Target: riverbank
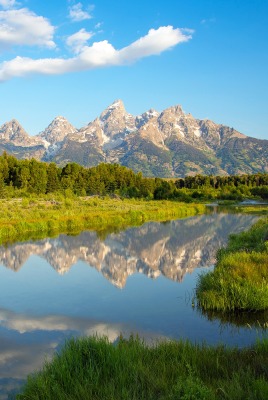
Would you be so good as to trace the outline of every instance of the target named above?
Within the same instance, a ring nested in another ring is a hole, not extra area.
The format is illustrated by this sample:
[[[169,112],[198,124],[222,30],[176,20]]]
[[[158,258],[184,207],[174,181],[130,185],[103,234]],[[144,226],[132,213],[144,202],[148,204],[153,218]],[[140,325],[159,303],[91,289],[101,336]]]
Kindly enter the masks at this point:
[[[106,197],[102,198],[95,196],[91,197],[57,198],[47,196],[38,198],[28,199],[7,199],[1,200],[0,217],[0,243],[10,242],[16,240],[24,240],[32,238],[40,238],[48,236],[52,236],[61,233],[76,233],[83,229],[93,229],[103,234],[107,233],[111,230],[121,229],[131,225],[139,225],[147,221],[164,221],[168,219],[182,218],[205,212],[205,206],[198,204],[188,204],[166,200],[152,201],[115,198]]]
[[[65,399],[80,400],[128,400],[212,400],[220,399],[237,400],[241,399],[264,400],[268,398],[268,373],[267,368],[268,344],[267,340],[260,341],[252,347],[243,349],[229,348],[222,346],[212,347],[204,345],[198,345],[180,341],[163,342],[149,347],[136,337],[128,340],[120,339],[116,345],[110,344],[106,338],[91,338],[73,339],[67,342],[60,354],[56,354],[51,362],[46,364],[41,372],[29,377],[27,382],[21,393],[16,396],[17,400],[35,399],[42,400],[61,400]]]
[[[230,348],[223,346],[213,346],[192,344],[186,341],[174,341],[159,343],[149,347],[135,337],[127,341],[122,339],[115,344],[111,344],[105,339],[91,337],[79,339],[71,339],[61,351],[55,355],[52,362],[46,364],[41,371],[29,377],[26,386],[17,397],[18,400],[30,399],[47,400],[53,399],[118,400],[124,399],[141,400],[176,400],[180,399],[185,400],[241,399],[263,400],[268,398],[268,372],[266,367],[268,354],[268,339],[260,340],[254,345],[245,349]],[[236,250],[239,254],[243,244],[249,254],[260,252],[264,250],[267,220],[260,221],[248,232],[238,235],[232,235],[227,249],[220,251],[225,252]],[[175,207],[178,203],[171,203]]]
[[[198,305],[203,311],[212,310],[219,310],[225,312],[247,311],[252,312],[268,309],[268,218],[266,217],[260,220],[246,232],[230,236],[228,246],[218,251],[217,256],[217,262],[213,271],[203,275],[201,275],[197,284],[196,295]]]

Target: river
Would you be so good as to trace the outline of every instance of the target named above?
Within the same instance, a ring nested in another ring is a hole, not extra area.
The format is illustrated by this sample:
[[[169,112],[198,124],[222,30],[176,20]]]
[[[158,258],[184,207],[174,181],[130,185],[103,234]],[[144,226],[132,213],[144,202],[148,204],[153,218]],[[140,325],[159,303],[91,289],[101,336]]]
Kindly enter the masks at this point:
[[[194,289],[199,275],[213,268],[217,249],[225,245],[229,234],[243,231],[257,221],[258,216],[212,212],[205,215],[162,223],[152,222],[101,237],[94,231],[85,231],[76,236],[62,235],[37,241],[19,242],[0,247],[0,399],[5,399],[22,385],[27,375],[40,368],[45,358],[49,359],[63,344],[65,340],[71,336],[98,334],[107,336],[114,342],[121,333],[126,337],[131,333],[137,333],[149,341],[157,339],[188,339],[194,342],[220,343],[239,346],[249,345],[262,335],[262,330],[249,321],[224,321],[221,317],[203,315],[193,304]]]

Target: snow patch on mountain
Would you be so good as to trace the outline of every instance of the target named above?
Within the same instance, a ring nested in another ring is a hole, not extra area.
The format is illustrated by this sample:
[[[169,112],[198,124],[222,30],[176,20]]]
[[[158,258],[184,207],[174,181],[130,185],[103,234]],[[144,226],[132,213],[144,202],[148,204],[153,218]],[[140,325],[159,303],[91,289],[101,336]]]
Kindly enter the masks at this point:
[[[199,128],[198,128],[194,130],[194,135],[197,137],[201,137],[201,132]]]
[[[177,177],[199,173],[208,174],[233,174],[261,172],[268,172],[268,141],[250,138],[229,127],[221,125],[207,119],[203,120],[195,119],[190,113],[186,114],[180,105],[170,107],[160,113],[152,108],[138,116],[134,116],[127,112],[121,100],[117,100],[102,112],[100,116],[86,126],[78,130],[74,127],[62,116],[56,117],[43,132],[36,136],[29,136],[17,121],[13,120],[0,127],[0,149],[14,155],[19,158],[34,158],[45,161],[54,161],[62,165],[72,161],[87,166],[95,165],[101,162],[121,163],[137,171],[141,171],[149,176],[172,176]]]
[[[103,129],[101,133],[102,133],[103,144],[110,142],[110,138],[106,135],[104,134]]]

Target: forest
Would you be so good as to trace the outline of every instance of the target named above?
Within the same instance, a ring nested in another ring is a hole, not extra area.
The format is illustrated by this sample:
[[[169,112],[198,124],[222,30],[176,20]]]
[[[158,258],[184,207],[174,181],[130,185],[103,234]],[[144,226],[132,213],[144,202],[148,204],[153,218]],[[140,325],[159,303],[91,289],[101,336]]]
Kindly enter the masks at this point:
[[[20,160],[4,152],[0,157],[0,198],[29,197],[33,195],[42,195],[50,193],[61,193],[66,197],[78,196],[107,195],[117,195],[121,197],[153,200],[176,200],[186,202],[218,199],[225,200],[239,200],[256,197],[264,199],[268,199],[268,173],[262,173],[250,175],[245,174],[232,176],[206,176],[198,175],[177,179],[151,178],[143,177],[142,173],[135,173],[126,167],[116,164],[108,164],[102,163],[94,167],[86,168],[76,163],[72,162],[60,168],[54,163],[48,163],[40,162],[34,159],[28,160]]]

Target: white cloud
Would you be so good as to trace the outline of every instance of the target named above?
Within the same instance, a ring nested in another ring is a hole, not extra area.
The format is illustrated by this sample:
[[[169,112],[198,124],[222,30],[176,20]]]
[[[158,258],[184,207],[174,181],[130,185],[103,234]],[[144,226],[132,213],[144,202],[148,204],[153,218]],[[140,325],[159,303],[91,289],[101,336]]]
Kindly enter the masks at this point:
[[[0,49],[7,48],[16,45],[25,45],[30,46],[37,45],[52,48],[56,46],[53,40],[53,36],[55,29],[46,18],[37,15],[26,8],[15,10],[0,11]]]
[[[150,29],[147,35],[139,39],[133,43],[129,46],[122,49],[119,53],[120,59],[125,62],[132,62],[136,60],[147,56],[160,54],[161,52],[170,48],[174,46],[179,43],[187,41],[192,37],[188,34],[179,29],[175,29],[171,26],[167,26],[165,27],[161,27],[156,30],[154,29]]]
[[[69,59],[69,60],[57,58],[58,59],[39,59],[35,60],[30,58],[19,56],[10,61],[3,62],[0,67],[0,81],[4,81],[12,78],[13,77],[18,77],[25,76],[37,73],[45,75],[52,75],[61,74],[72,71],[74,67],[74,59]]]
[[[157,55],[167,50],[180,43],[185,42],[191,39],[191,35],[180,29],[175,29],[171,26],[155,29],[151,29],[148,34],[129,45],[121,50],[117,50],[107,41],[96,42],[91,46],[84,45],[86,37],[89,33],[83,30],[77,33],[80,38],[81,52],[74,57],[69,59],[59,58],[34,59],[22,57],[17,57],[12,60],[4,62],[0,65],[0,81],[5,81],[15,77],[20,77],[34,74],[53,75],[111,66],[129,64],[145,57],[153,55]],[[77,49],[74,44],[74,49]]]
[[[0,0],[0,6],[1,6],[6,9],[14,7],[14,6],[16,3],[16,1],[14,0]]]
[[[70,17],[72,21],[76,22],[85,20],[90,19],[93,17],[88,13],[90,12],[84,11],[82,9],[82,5],[81,3],[77,3],[69,8],[69,17]]]
[[[74,34],[68,37],[66,41],[67,46],[76,54],[81,52],[85,46],[87,42],[94,34],[93,32],[88,32],[84,29],[81,29],[81,30]]]

